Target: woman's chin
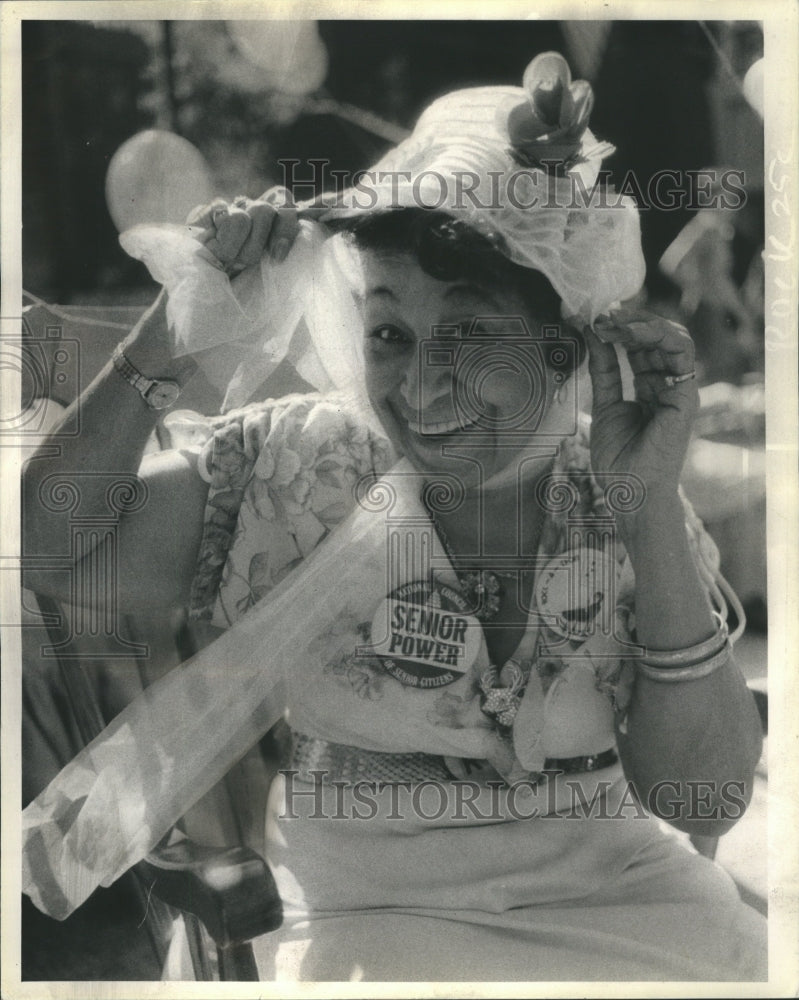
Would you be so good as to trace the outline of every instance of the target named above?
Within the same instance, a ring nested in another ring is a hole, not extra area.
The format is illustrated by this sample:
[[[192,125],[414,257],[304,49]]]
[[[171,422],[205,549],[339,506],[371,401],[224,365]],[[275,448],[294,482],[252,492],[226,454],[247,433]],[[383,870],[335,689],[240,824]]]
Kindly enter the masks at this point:
[[[477,444],[474,437],[463,433],[448,435],[444,441],[439,436],[427,437],[405,434],[400,450],[404,456],[419,472],[455,476],[467,492],[486,489],[490,491],[511,487],[516,488],[521,480],[534,479],[552,465],[552,453],[547,447],[537,456],[522,444],[517,447],[490,447],[486,441]]]

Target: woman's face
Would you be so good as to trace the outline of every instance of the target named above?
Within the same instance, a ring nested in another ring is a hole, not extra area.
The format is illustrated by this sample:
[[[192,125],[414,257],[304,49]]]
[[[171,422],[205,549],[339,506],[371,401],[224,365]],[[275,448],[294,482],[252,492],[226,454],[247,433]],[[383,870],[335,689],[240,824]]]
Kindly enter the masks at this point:
[[[523,299],[516,291],[496,286],[482,288],[464,281],[440,281],[426,274],[412,256],[361,253],[364,282],[362,305],[364,324],[367,392],[391,442],[422,472],[455,471],[471,485],[487,481],[510,464],[530,444],[534,433],[559,434],[552,422],[552,402],[556,386],[534,343],[542,334]]]

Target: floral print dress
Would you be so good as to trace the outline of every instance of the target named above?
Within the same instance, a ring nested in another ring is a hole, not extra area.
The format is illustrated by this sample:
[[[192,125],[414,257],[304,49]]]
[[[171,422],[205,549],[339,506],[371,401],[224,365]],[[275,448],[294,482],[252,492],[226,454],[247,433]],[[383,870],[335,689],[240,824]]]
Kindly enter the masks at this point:
[[[348,412],[343,399],[294,395],[248,407],[206,421],[199,418],[194,428],[193,443],[205,436],[200,461],[201,474],[209,484],[204,531],[192,589],[191,606],[193,617],[208,620],[221,627],[228,627],[306,557],[353,508],[353,486],[363,476],[386,469],[391,456],[389,444]]]

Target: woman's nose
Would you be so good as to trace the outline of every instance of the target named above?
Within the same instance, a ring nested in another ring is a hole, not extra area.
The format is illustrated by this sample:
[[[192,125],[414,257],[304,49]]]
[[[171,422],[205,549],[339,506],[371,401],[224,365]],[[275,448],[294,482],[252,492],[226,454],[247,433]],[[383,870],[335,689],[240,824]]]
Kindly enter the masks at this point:
[[[435,359],[427,357],[422,343],[420,349],[409,362],[400,384],[400,393],[410,407],[419,413],[423,412],[438,400],[451,395],[452,381],[452,366],[435,364]]]

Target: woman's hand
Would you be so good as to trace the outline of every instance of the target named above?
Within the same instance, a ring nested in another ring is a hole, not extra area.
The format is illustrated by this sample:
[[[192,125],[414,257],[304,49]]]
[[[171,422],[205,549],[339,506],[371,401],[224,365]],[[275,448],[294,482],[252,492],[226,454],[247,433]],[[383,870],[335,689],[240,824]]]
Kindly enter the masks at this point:
[[[277,263],[285,260],[299,232],[299,221],[297,211],[290,193],[286,188],[275,187],[254,201],[241,195],[231,205],[219,199],[206,206],[199,206],[190,213],[187,224],[203,229],[198,238],[228,274],[235,275],[247,268],[258,264],[266,253]]]
[[[685,650],[711,637],[717,627],[688,542],[684,512],[677,487],[698,403],[697,383],[693,377],[671,385],[665,380],[694,372],[694,346],[683,326],[641,311],[619,310],[611,323],[596,325],[607,344],[587,329],[594,397],[591,439],[592,464],[597,471],[640,476],[646,491],[643,505],[636,512],[615,517],[635,574],[635,641],[652,650]],[[761,745],[759,718],[741,673],[731,659],[708,676],[689,683],[658,683],[638,673],[627,719],[627,733],[619,733],[619,746],[627,779],[632,781],[642,802],[654,803],[654,812],[685,832],[718,835],[734,823],[724,796],[733,781],[741,800],[748,801]],[[634,376],[636,401],[625,401],[614,342],[624,345]],[[700,785],[708,790],[708,797],[698,810],[693,790]]]
[[[593,411],[591,437],[592,464],[595,471],[637,475],[644,482],[648,499],[664,496],[675,497],[698,404],[697,384],[694,378],[669,383],[668,378],[689,375],[694,372],[694,345],[685,327],[642,310],[616,310],[611,320],[594,324],[602,339],[588,327],[585,332],[589,348],[589,368],[593,390]],[[623,400],[622,379],[614,343],[624,345],[634,377],[636,401]]]

